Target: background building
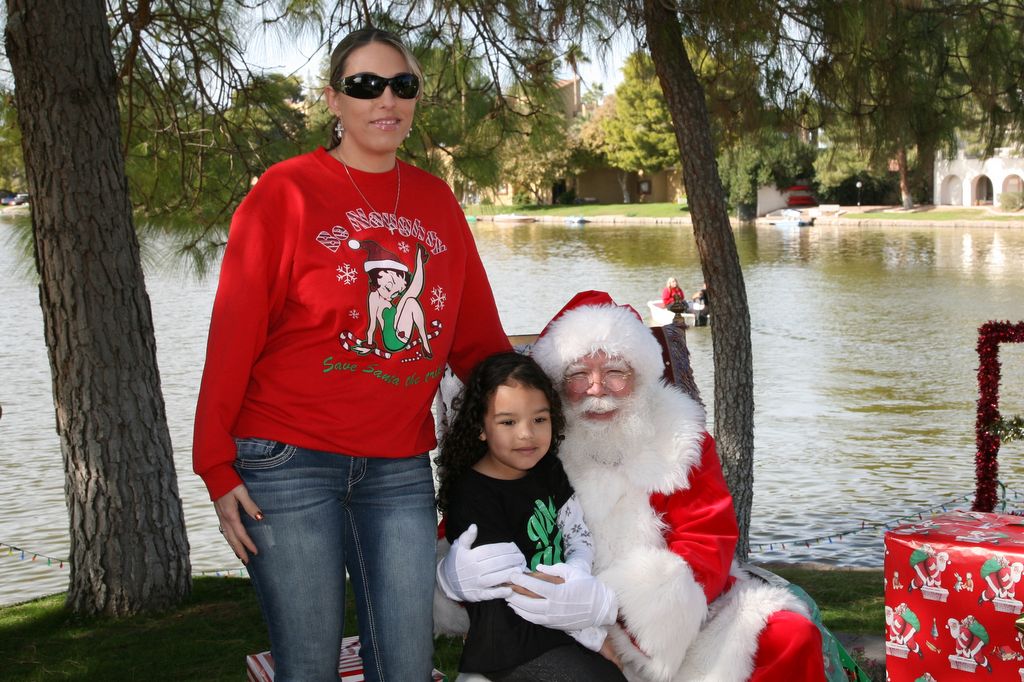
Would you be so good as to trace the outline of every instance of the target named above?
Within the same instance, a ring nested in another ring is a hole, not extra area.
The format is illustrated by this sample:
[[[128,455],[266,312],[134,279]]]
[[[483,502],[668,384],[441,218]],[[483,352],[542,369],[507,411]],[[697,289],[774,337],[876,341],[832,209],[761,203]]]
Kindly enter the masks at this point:
[[[969,206],[1000,205],[1000,196],[1004,193],[1024,194],[1024,154],[1018,149],[1007,147],[996,149],[993,157],[985,158],[969,153],[961,145],[955,158],[947,159],[940,155],[936,160],[934,182],[936,196],[933,201],[937,205]]]

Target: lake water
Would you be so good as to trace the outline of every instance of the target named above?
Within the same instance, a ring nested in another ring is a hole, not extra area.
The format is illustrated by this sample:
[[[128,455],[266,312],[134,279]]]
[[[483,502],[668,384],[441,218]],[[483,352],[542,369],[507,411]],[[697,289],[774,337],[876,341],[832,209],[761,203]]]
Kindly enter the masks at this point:
[[[751,538],[756,560],[825,562],[840,565],[881,566],[883,523],[945,505],[963,504],[974,488],[973,471],[978,326],[988,320],[1024,320],[1024,229],[860,228],[819,226],[808,228],[743,227],[736,232],[751,309],[755,383],[755,494]],[[36,283],[11,226],[0,222],[0,537],[0,605],[66,589],[67,567],[47,566],[45,557],[67,557],[68,545],[62,469]],[[646,314],[646,299],[658,297],[668,275],[675,276],[689,295],[702,281],[694,239],[689,226],[588,226],[581,228],[536,224],[503,228],[484,223],[473,227],[508,333],[536,332],[579,289],[601,288]],[[191,427],[215,282],[186,274],[180,263],[164,257],[158,244],[144,249],[163,388],[196,573],[240,568],[221,537],[205,489],[190,468]],[[1003,415],[1024,414],[1024,344],[1003,347]],[[688,331],[697,381],[709,403],[713,397],[710,329]],[[1023,443],[1005,444],[1000,455],[1002,478],[1012,491],[1024,490]],[[27,549],[24,561],[10,545]],[[838,532],[868,528],[838,539]]]

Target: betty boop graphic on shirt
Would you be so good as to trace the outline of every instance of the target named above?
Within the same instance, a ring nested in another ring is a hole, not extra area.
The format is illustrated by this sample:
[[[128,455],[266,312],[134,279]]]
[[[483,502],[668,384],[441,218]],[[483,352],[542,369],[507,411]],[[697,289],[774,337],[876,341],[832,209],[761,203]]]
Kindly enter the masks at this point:
[[[394,254],[372,240],[359,241],[352,239],[347,242],[350,249],[367,251],[367,259],[363,266],[368,278],[367,316],[368,322],[365,338],[359,338],[350,332],[343,332],[339,338],[344,348],[360,355],[374,354],[389,359],[392,354],[421,346],[420,355],[424,358],[433,357],[429,341],[438,335],[439,322],[429,323],[435,330],[428,333],[424,312],[419,300],[424,288],[424,266],[429,257],[424,245],[417,244],[412,271]]]

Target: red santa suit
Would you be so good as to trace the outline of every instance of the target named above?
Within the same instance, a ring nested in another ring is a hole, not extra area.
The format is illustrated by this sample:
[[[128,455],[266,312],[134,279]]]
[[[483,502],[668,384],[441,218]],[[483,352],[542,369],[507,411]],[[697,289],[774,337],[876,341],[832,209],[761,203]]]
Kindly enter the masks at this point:
[[[595,544],[594,575],[615,592],[619,606],[619,624],[609,632],[629,679],[671,682],[766,680],[824,680],[820,633],[806,617],[805,605],[788,591],[749,577],[732,559],[738,538],[736,517],[712,437],[705,431],[705,411],[696,401],[661,381],[664,366],[659,344],[630,308],[608,305],[574,307],[572,302],[541,334],[531,353],[551,377],[562,377],[570,363],[598,350],[625,360],[632,368],[635,388],[610,421],[596,422],[572,413],[572,405],[566,404],[568,428],[559,455],[580,503]]]

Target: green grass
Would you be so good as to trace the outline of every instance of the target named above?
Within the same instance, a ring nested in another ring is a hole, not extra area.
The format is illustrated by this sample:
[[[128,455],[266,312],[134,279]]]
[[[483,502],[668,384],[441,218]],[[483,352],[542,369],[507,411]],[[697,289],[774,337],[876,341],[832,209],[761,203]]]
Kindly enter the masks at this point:
[[[505,213],[513,213],[534,216],[579,216],[588,217],[613,215],[631,217],[688,217],[687,205],[668,202],[662,203],[606,204],[594,204],[543,206],[514,206],[476,205],[465,207],[466,216],[487,216]]]
[[[244,655],[265,649],[266,636],[252,589],[247,580],[220,578],[196,578],[190,602],[171,612],[123,619],[74,617],[63,608],[63,594],[0,609],[0,680],[230,680],[237,682],[244,674]]]
[[[824,625],[835,631],[866,635],[882,635],[885,629],[884,612],[884,579],[882,570],[816,569],[793,566],[770,565],[769,570],[804,589],[817,602]]]
[[[991,213],[984,209],[929,209],[904,212],[900,211],[868,211],[861,213],[851,213],[841,216],[855,219],[859,218],[874,220],[901,220],[942,222],[999,221],[1024,221],[1024,213],[1013,215],[1000,215]]]
[[[204,682],[237,682],[245,676],[245,655],[269,649],[266,632],[250,581],[236,578],[195,577],[192,598],[180,608],[166,613],[118,619],[102,617],[87,618],[74,616],[64,609],[64,595],[56,595],[0,609],[0,681],[102,680],[107,681],[134,680],[152,682],[163,680],[192,680]],[[461,639],[440,637],[435,641],[435,665],[454,679],[461,651]],[[346,613],[345,635],[358,634],[351,588]]]
[[[62,594],[0,609],[0,680],[48,681],[53,680],[156,681],[161,680],[236,681],[244,678],[244,656],[269,648],[253,591],[246,579],[201,577],[195,579],[192,598],[183,606],[167,613],[120,619],[75,617],[64,610]],[[825,624],[836,631],[880,635],[884,626],[881,571],[819,570],[774,565],[771,570],[804,588],[818,602]],[[454,679],[462,643],[456,638],[437,638],[434,665]],[[347,609],[346,634],[356,634],[353,606]]]

